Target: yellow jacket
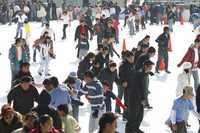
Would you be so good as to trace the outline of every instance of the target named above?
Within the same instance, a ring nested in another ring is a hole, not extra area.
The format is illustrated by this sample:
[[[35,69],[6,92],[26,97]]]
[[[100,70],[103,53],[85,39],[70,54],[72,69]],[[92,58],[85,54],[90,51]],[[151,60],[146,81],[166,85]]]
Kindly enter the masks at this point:
[[[25,33],[30,33],[31,31],[30,24],[28,23],[26,24],[24,24],[24,29]]]

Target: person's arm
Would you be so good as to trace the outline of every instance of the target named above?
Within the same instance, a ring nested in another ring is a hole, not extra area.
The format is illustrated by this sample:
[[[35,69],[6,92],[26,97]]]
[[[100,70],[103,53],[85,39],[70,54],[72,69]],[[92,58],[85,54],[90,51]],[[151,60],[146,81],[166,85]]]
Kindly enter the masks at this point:
[[[179,67],[186,61],[188,61],[186,60],[190,57],[191,51],[190,49],[189,49],[184,56],[181,61],[177,66]]]
[[[14,99],[14,95],[15,89],[12,89],[7,96],[7,100],[8,104],[12,104],[11,103]]]
[[[175,125],[176,123],[176,111],[172,109],[171,111],[170,118],[172,125]]]

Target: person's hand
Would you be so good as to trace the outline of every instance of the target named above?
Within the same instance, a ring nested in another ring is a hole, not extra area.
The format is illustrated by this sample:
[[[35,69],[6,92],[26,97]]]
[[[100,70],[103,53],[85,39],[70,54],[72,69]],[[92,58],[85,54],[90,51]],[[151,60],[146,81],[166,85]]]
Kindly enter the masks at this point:
[[[173,132],[177,131],[177,126],[174,124],[172,124],[172,130]]]
[[[144,100],[142,100],[141,103],[144,107],[146,105],[146,101]]]
[[[122,87],[125,88],[129,85],[128,84],[126,81],[122,83]]]

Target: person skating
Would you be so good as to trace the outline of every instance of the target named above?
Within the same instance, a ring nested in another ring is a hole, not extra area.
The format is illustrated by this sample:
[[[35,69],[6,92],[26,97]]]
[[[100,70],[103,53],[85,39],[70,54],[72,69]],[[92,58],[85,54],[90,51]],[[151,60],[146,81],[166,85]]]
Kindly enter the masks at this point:
[[[103,114],[105,106],[104,103],[103,88],[101,83],[99,82],[101,81],[96,80],[92,72],[90,71],[86,71],[84,75],[84,80],[86,83],[85,87],[83,87],[82,93],[86,95],[90,104],[91,104],[91,110],[89,122],[89,133],[94,133],[98,128],[98,121],[102,114]]]
[[[179,67],[185,62],[190,62],[192,65],[192,75],[194,79],[194,86],[195,90],[196,90],[199,84],[198,68],[200,68],[200,61],[199,59],[200,55],[199,50],[200,52],[200,41],[197,39],[196,38],[194,44],[190,46],[188,50],[181,61],[177,66]]]
[[[168,53],[168,44],[170,36],[169,35],[169,29],[168,27],[164,27],[163,31],[165,32],[161,34],[156,40],[156,41],[158,44],[158,60],[156,66],[156,73],[159,73],[159,69],[161,60],[163,59],[165,64],[165,69],[166,73],[170,74],[171,73],[168,69],[168,60],[169,62]]]
[[[62,40],[66,39],[66,28],[70,25],[71,21],[71,19],[67,11],[64,11],[62,16],[61,19],[62,21],[63,19],[63,33]]]
[[[13,107],[15,111],[17,111],[23,115],[24,115],[29,112],[30,112],[34,105],[34,102],[38,102],[38,100],[39,94],[37,90],[31,83],[31,78],[26,76],[21,79],[20,84],[15,87],[8,93],[7,98],[8,104],[11,104],[13,101]]]
[[[101,23],[100,18],[96,18],[96,24],[94,26],[94,35],[97,35],[97,42],[98,48],[99,50],[99,46],[102,45],[103,36],[104,26],[102,22]]]
[[[128,81],[128,117],[128,121],[126,125],[125,132],[128,133],[135,133],[133,132],[140,133],[144,133],[144,132],[140,130],[140,125],[143,119],[144,111],[144,106],[146,102],[146,98],[145,94],[147,83],[148,76],[152,69],[152,66],[155,64],[149,60],[147,61],[145,61],[143,65],[143,71],[141,72],[132,73]]]
[[[16,19],[17,23],[17,30],[16,34],[15,39],[20,38],[24,37],[23,36],[23,27],[24,23],[27,18],[25,14],[24,15],[23,11],[19,11],[18,14],[15,19]]]
[[[50,29],[50,24],[48,22],[46,25],[45,23],[45,28],[43,30],[41,34],[42,37],[46,31],[47,32],[49,37],[53,40],[55,41],[56,37],[55,39],[55,33],[51,27]]]
[[[173,133],[187,133],[186,125],[187,121],[187,116],[186,116],[190,110],[192,113],[192,114],[200,120],[200,116],[195,110],[194,106],[192,102],[193,96],[194,98],[193,88],[189,86],[185,86],[183,90],[183,95],[175,100],[174,101],[173,106],[171,112],[169,126],[170,126]]]

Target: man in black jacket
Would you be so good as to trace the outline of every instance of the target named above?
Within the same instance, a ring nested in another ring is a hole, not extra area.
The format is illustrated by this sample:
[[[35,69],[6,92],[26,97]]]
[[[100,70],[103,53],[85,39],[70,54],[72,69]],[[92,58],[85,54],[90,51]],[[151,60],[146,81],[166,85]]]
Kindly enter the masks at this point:
[[[14,110],[24,115],[29,112],[33,108],[34,104],[34,102],[37,102],[39,94],[37,90],[30,82],[31,82],[31,78],[26,76],[22,78],[20,84],[13,88],[9,93],[7,97],[8,104],[11,104],[13,100],[13,106]]]
[[[124,101],[126,106],[127,104],[127,87],[130,76],[135,72],[134,61],[134,54],[132,52],[128,51],[126,53],[125,61],[123,61],[119,68],[119,72],[120,84],[118,87],[118,96],[121,100],[123,96],[124,94]],[[117,105],[116,108],[116,112],[119,113],[120,113],[120,107],[119,109]],[[126,119],[126,114],[127,116],[126,112],[124,112],[124,116]]]
[[[39,117],[42,115],[47,114],[52,117],[53,121],[53,124],[56,129],[60,131],[62,131],[62,124],[61,119],[57,111],[53,108],[49,106],[49,105],[51,101],[51,97],[46,90],[43,90],[39,96],[38,101],[38,106],[32,109],[32,111],[33,111],[37,113]]]
[[[148,76],[151,71],[152,67],[155,64],[149,60],[147,61],[145,61],[143,67],[143,71],[141,72],[135,72],[133,75],[132,73],[130,79],[129,77],[128,86],[128,121],[126,125],[126,129],[125,132],[128,133],[145,133],[139,129],[141,123],[143,119],[144,111],[145,98],[145,94],[146,80],[148,80]]]
[[[168,69],[168,50],[169,34],[169,29],[168,27],[164,27],[164,33],[161,34],[156,40],[156,41],[158,44],[158,60],[156,66],[156,72],[159,73],[160,60],[161,61],[163,58],[165,65],[165,69],[166,73],[169,73],[167,74],[171,73]]]

